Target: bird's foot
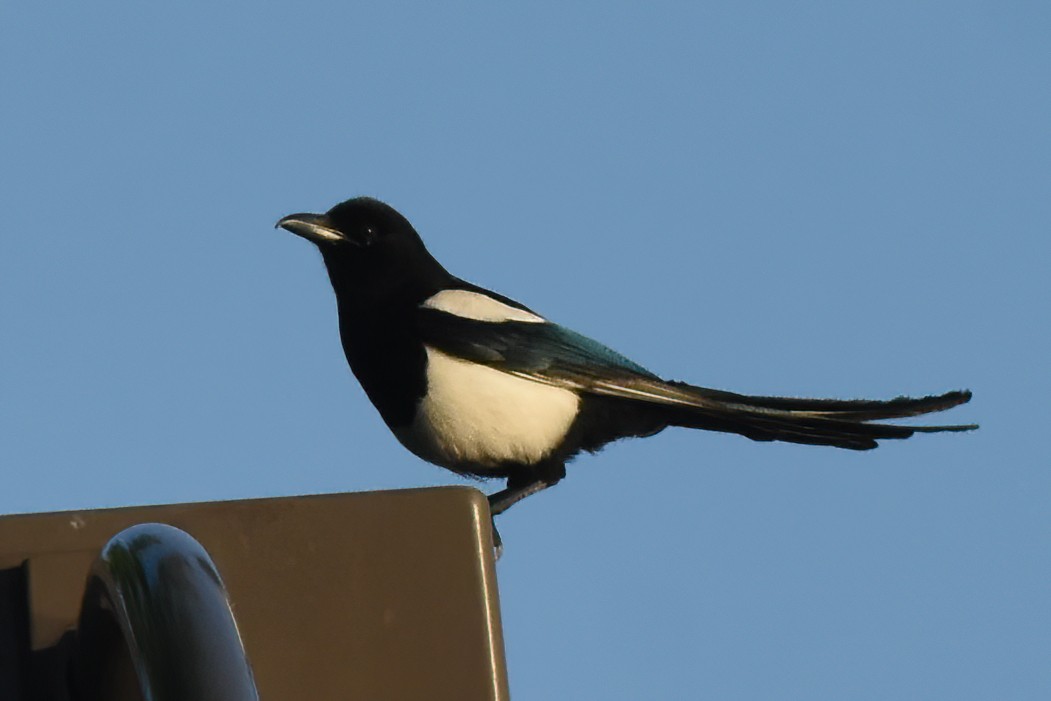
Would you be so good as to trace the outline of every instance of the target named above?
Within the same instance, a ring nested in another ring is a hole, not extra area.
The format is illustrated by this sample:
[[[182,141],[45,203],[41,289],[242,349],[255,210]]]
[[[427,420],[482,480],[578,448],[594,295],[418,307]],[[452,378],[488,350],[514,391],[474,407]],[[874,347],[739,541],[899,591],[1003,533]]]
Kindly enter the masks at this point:
[[[498,561],[501,557],[503,553],[503,542],[499,532],[495,523],[495,519],[491,519],[492,527],[492,542],[494,550],[494,559]]]
[[[565,474],[565,468],[563,464],[559,464],[552,466],[548,465],[546,470],[542,471],[537,470],[530,475],[526,475],[524,479],[520,477],[513,477],[509,479],[506,488],[492,494],[487,497],[491,512],[493,541],[496,558],[499,559],[503,552],[503,543],[495,523],[495,517],[505,511],[516,503],[557,483]]]

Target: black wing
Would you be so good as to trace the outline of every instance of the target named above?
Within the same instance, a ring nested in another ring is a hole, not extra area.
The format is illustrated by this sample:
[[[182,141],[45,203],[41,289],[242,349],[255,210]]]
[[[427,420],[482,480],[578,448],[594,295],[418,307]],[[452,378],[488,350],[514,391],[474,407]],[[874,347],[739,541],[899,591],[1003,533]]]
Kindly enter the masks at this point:
[[[588,394],[638,401],[665,408],[669,424],[740,433],[757,440],[782,440],[862,449],[873,448],[878,438],[905,438],[916,432],[962,431],[977,428],[973,425],[943,426],[900,426],[866,423],[873,420],[908,417],[944,410],[969,401],[971,394],[966,390],[919,398],[901,397],[890,400],[851,400],[750,396],[667,381],[602,344],[552,322],[486,322],[464,318],[434,309],[419,309],[418,326],[425,344],[450,355],[494,368],[519,377]]]

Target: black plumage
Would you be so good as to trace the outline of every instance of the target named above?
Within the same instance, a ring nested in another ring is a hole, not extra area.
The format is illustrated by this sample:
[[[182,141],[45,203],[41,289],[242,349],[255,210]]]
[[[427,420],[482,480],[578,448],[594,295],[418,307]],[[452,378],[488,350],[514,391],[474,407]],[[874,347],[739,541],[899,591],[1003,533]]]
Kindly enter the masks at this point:
[[[618,438],[651,435],[672,426],[736,433],[758,441],[779,441],[863,450],[874,448],[881,439],[905,439],[916,433],[970,431],[975,425],[905,426],[881,422],[950,409],[971,399],[968,390],[918,398],[903,397],[882,401],[749,396],[666,380],[599,343],[540,317],[520,303],[450,275],[430,254],[409,222],[391,207],[368,197],[342,202],[324,215],[298,214],[285,217],[277,224],[314,242],[321,250],[337,299],[341,337],[349,365],[388,426],[405,445],[426,459],[463,474],[507,479],[507,488],[489,497],[493,514],[563,478],[566,462],[582,451],[596,451]]]

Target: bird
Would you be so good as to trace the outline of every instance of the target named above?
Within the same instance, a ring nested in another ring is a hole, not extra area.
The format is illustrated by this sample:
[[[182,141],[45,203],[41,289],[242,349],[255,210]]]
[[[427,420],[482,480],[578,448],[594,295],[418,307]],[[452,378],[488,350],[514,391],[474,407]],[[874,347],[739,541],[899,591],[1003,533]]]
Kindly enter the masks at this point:
[[[976,424],[916,426],[883,422],[949,409],[970,401],[971,391],[957,390],[918,398],[903,396],[887,400],[752,396],[665,379],[601,343],[551,321],[520,302],[452,275],[433,257],[408,219],[389,205],[369,197],[356,197],[337,204],[324,214],[298,213],[282,217],[276,225],[313,243],[319,249],[336,297],[341,343],[351,370],[397,440],[416,456],[466,477],[505,479],[505,487],[487,497],[494,518],[518,502],[558,483],[566,474],[566,464],[582,452],[594,453],[617,439],[651,436],[671,426],[732,433],[757,441],[777,441],[869,451],[884,439],[904,439],[918,433],[958,432],[976,429]]]

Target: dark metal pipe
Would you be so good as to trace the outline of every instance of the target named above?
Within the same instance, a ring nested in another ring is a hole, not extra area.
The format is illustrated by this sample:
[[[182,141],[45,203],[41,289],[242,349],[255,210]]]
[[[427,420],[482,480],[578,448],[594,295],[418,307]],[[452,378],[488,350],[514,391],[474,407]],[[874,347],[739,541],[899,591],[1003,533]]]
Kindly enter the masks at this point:
[[[29,698],[29,688],[30,646],[26,563],[16,567],[0,568],[0,699],[14,701],[22,701]]]
[[[164,524],[139,524],[120,532],[109,541],[93,565],[83,600],[74,655],[75,694],[78,701],[141,699],[148,701],[258,701],[254,680],[220,575],[204,548],[185,532]]]

